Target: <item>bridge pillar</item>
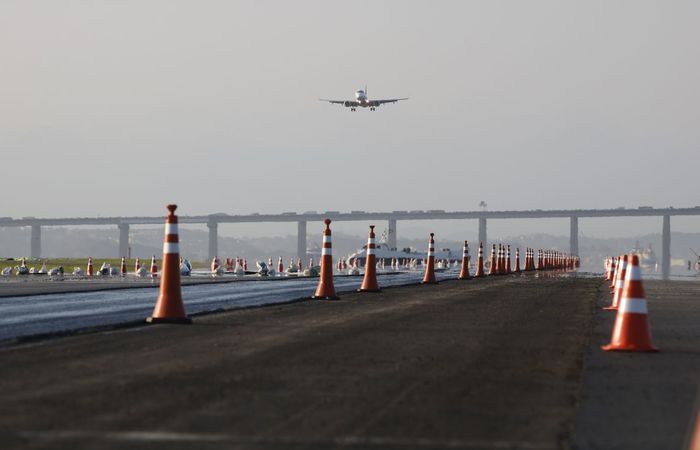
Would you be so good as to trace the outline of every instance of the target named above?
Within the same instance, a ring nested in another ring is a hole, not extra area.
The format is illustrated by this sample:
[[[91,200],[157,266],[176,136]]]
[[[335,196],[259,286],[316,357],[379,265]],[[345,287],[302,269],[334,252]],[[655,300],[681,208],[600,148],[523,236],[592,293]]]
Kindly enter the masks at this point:
[[[664,215],[662,225],[662,263],[661,261],[662,275],[663,279],[668,279],[670,275],[670,264],[671,256],[670,252],[671,244],[670,217],[669,215]]]
[[[118,224],[119,234],[119,252],[118,257],[130,257],[129,252],[129,238],[130,224]]]
[[[478,237],[479,241],[483,244],[484,249],[486,249],[488,245],[487,240],[487,222],[486,218],[479,218],[478,221]]]
[[[307,221],[300,221],[296,224],[298,225],[297,230],[297,257],[302,259],[302,262],[306,258],[307,242]]]
[[[31,225],[30,255],[33,258],[37,258],[41,257],[41,225]]]
[[[210,262],[214,257],[218,256],[218,222],[210,220],[207,224],[209,230],[208,243],[208,258]]]
[[[570,221],[570,254],[574,256],[579,256],[579,241],[578,237],[579,233],[578,226],[578,216],[571,216]]]
[[[392,249],[397,249],[397,220],[392,218],[388,220],[388,234],[387,238],[388,242],[387,241],[388,246]]]

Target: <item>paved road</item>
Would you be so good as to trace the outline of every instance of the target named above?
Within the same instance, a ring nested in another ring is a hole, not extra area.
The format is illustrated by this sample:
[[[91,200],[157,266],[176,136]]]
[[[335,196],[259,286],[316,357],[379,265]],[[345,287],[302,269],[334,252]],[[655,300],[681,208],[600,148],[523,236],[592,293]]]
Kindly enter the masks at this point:
[[[660,349],[660,353],[612,353],[601,351],[600,346],[609,343],[615,317],[614,313],[601,310],[602,306],[609,306],[611,297],[605,288],[598,300],[591,344],[586,356],[586,367],[577,424],[576,445],[578,449],[599,449],[604,450],[627,449],[641,450],[672,449],[684,449],[683,442],[688,439],[694,425],[691,420],[700,404],[700,296],[700,282],[678,282],[646,281],[644,284],[648,301],[649,318],[654,344]]]
[[[612,314],[599,309],[610,300],[603,282],[588,278],[537,275],[442,282],[439,286],[412,285],[387,289],[381,294],[347,294],[338,302],[308,301],[201,316],[190,326],[141,326],[0,347],[0,440],[3,448],[273,449],[383,448],[390,449],[551,449],[679,449],[690,432],[700,373],[700,283],[646,282],[653,336],[661,354],[604,353],[599,347],[610,339]]]
[[[166,448],[170,449],[245,448],[305,449],[352,448],[516,448],[545,449],[566,447],[571,439],[583,357],[587,345],[599,280],[528,276],[445,282],[435,286],[416,285],[387,289],[381,294],[348,294],[338,302],[312,301],[236,311],[201,317],[191,326],[148,326],[69,337],[1,349],[0,389],[4,396],[0,413],[0,437],[7,448]]]
[[[135,280],[108,280],[51,282],[46,280],[29,283],[13,283],[4,285],[5,291],[13,289],[17,292],[56,292],[51,294],[8,297],[0,297],[0,340],[63,332],[90,327],[95,327],[141,321],[152,313],[158,294],[158,282]],[[318,278],[273,278],[261,280],[257,276],[243,280],[231,281],[233,279],[188,278],[184,280],[188,283],[183,289],[183,297],[188,314],[292,301],[299,298],[312,295],[318,282]],[[380,284],[386,286],[416,283],[421,279],[422,272],[406,272],[398,274],[379,276]],[[362,277],[336,276],[334,282],[338,291],[351,291],[360,287]],[[439,278],[457,276],[451,273],[438,273]],[[124,288],[135,285],[141,288]]]

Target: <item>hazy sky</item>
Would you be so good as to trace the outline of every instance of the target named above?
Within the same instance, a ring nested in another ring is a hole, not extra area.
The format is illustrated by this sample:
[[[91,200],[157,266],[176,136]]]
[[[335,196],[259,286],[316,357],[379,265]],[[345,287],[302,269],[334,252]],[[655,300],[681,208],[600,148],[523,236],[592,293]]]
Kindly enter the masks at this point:
[[[0,216],[161,215],[167,202],[177,202],[183,214],[233,213],[329,210],[477,209],[481,199],[492,209],[526,209],[700,205],[698,190],[700,119],[700,1],[461,1],[457,2],[201,1],[57,1],[0,1],[0,176],[4,182]],[[318,98],[349,98],[367,82],[371,98],[410,96],[407,102],[352,113],[340,106],[319,102]],[[660,220],[633,222],[653,230],[660,230]],[[535,231],[543,226],[530,221],[524,231]],[[700,229],[700,220],[683,222]],[[568,234],[568,222],[558,228]]]

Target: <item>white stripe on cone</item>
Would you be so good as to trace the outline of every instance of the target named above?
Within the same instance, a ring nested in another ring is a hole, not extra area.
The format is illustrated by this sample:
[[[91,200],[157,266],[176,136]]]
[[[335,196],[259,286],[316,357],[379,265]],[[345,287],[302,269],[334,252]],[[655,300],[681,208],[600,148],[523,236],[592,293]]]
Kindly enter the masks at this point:
[[[618,309],[618,313],[625,313],[648,314],[646,299],[630,298],[623,298],[620,305]]]
[[[175,254],[179,253],[179,245],[178,243],[170,242],[165,242],[163,246],[163,253],[166,254]]]

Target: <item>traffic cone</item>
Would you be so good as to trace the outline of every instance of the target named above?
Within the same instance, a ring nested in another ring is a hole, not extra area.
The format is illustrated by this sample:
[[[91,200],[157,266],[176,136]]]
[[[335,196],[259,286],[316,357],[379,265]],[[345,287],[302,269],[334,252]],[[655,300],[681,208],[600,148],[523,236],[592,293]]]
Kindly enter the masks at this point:
[[[191,319],[186,315],[181,294],[180,272],[179,267],[179,250],[178,219],[175,213],[177,205],[166,205],[169,212],[165,224],[165,235],[163,249],[163,265],[161,273],[160,292],[152,315],[145,320],[149,323],[171,323],[186,324],[191,323]],[[155,266],[155,257],[152,267]]]
[[[614,269],[612,280],[611,278],[611,283],[609,287],[611,289],[611,293],[614,293],[614,291],[618,275],[619,275],[619,271],[621,263],[621,256],[618,256],[616,260],[615,267],[615,271]]]
[[[523,262],[522,271],[528,271],[529,269],[529,249],[527,246],[525,249],[525,257]]]
[[[92,259],[90,256],[88,259],[86,271],[86,275],[88,276],[92,276],[94,275],[94,271]],[[23,261],[23,266],[24,264],[24,259]]]
[[[277,270],[278,274],[282,274],[284,272],[284,268],[283,261],[281,256],[280,255],[278,261]]]
[[[492,244],[491,255],[490,253],[489,262],[489,270],[488,275],[494,275],[497,273],[496,248],[495,244]]]
[[[127,270],[126,261],[125,257],[122,257],[121,260],[120,269],[120,273],[122,277],[125,277],[127,274]]]
[[[427,257],[427,263],[424,277],[421,284],[437,284],[435,273],[435,260],[434,237],[434,233],[430,233],[429,242],[428,252]]]
[[[479,244],[478,252],[477,265],[474,277],[483,277],[484,275],[483,244],[481,241]]]
[[[375,240],[374,225],[370,225],[366,254],[366,260],[364,278],[361,286],[358,292],[381,292],[377,281],[376,270],[377,263],[376,262],[376,247]]]
[[[464,240],[464,244],[460,274],[458,278],[465,280],[471,278],[469,271],[469,252],[468,241]]]
[[[150,269],[152,279],[157,277],[158,269],[156,262],[156,258],[153,254]]]
[[[654,352],[659,350],[652,343],[651,334],[647,314],[647,303],[641,277],[641,271],[639,265],[639,256],[634,254],[629,257],[629,265],[626,270],[623,290],[610,344],[602,347],[605,351],[633,351]]]
[[[134,273],[138,273],[141,266],[139,258],[136,258],[134,268]]]
[[[334,300],[339,298],[336,294],[333,282],[332,244],[331,240],[330,219],[324,221],[326,228],[323,233],[323,242],[321,258],[321,270],[319,284],[312,299],[317,299]]]
[[[611,305],[602,309],[609,310],[618,310],[620,300],[624,286],[624,280],[625,280],[628,262],[628,255],[623,255],[619,265],[618,276],[616,282]]]
[[[220,262],[219,258],[215,256],[216,257],[213,257],[210,267],[211,272],[214,273],[217,271],[220,266]]]
[[[511,263],[511,255],[510,244],[509,246],[508,244],[506,253],[505,272],[506,274],[510,274],[512,272]]]
[[[519,247],[516,249],[514,261],[514,267],[513,272],[517,273],[521,272],[520,261],[520,254]]]

